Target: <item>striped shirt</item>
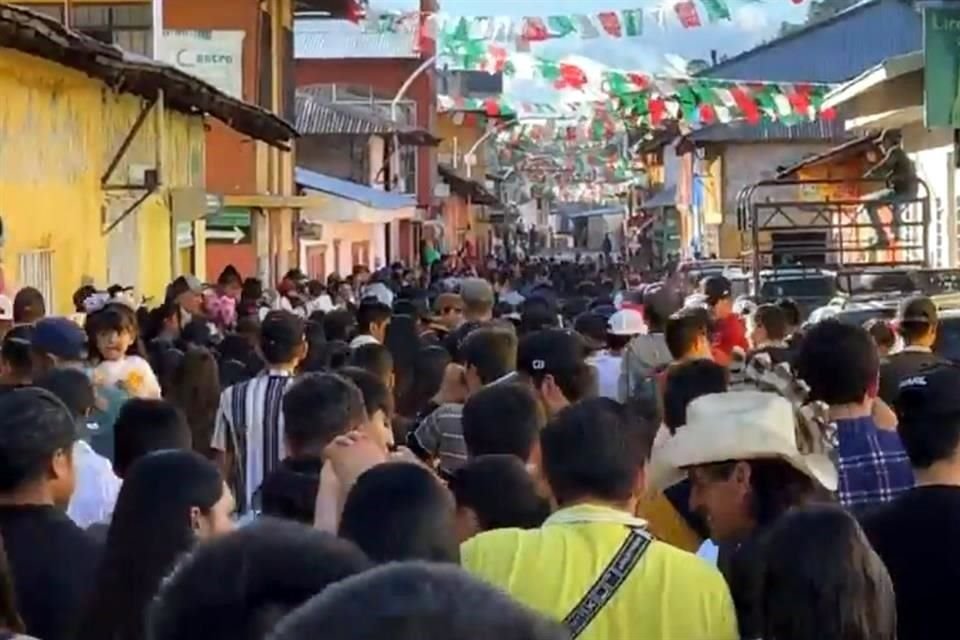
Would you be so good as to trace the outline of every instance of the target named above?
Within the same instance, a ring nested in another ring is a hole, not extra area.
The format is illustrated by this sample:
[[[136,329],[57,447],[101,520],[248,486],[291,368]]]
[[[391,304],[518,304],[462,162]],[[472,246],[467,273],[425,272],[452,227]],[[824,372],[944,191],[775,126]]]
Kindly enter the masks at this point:
[[[226,388],[221,395],[211,446],[214,450],[232,453],[232,484],[239,512],[243,513],[249,510],[265,476],[273,471],[285,454],[283,450],[284,437],[283,428],[282,397],[294,379],[291,372],[269,370],[251,379]]]
[[[462,420],[463,404],[448,403],[443,404],[425,418],[421,422],[412,435],[418,446],[427,456],[438,460],[440,473],[445,474],[451,474],[456,471],[467,462],[467,452],[462,430]]]

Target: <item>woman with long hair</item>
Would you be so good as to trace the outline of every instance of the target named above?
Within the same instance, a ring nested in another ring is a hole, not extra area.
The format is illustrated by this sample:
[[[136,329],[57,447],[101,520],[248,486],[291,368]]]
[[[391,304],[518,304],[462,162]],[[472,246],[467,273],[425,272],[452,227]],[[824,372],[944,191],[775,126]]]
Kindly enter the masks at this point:
[[[799,508],[786,514],[772,527],[765,541],[759,581],[761,631],[763,640],[895,640],[897,631],[895,597],[891,579],[882,561],[870,545],[861,527],[851,515],[839,507],[823,505]]]
[[[208,458],[213,457],[210,447],[221,391],[217,361],[212,352],[202,347],[191,347],[186,351],[172,379],[171,386],[167,393],[167,399],[181,410],[187,419],[192,434],[194,450]]]
[[[405,393],[399,394],[397,405],[397,414],[411,420],[415,419],[426,411],[436,408],[436,404],[431,402],[439,391],[441,387],[447,367],[452,360],[449,351],[441,346],[429,346],[420,348],[416,355],[416,359],[413,368],[412,383]]]
[[[109,529],[94,596],[77,640],[141,640],[145,637],[144,622],[145,613],[162,580],[170,573],[179,558],[199,542],[229,532],[232,527],[231,515],[235,508],[233,497],[216,466],[193,451],[161,451],[147,456],[136,462],[126,474]]]

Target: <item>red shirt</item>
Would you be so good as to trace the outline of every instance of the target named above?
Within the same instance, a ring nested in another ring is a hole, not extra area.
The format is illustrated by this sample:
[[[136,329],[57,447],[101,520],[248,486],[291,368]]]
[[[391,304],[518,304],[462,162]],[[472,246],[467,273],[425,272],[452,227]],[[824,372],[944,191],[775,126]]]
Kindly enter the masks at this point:
[[[715,320],[711,346],[715,361],[724,366],[729,364],[733,350],[738,346],[746,352],[749,347],[744,324],[740,317],[735,314],[730,314],[723,318]]]

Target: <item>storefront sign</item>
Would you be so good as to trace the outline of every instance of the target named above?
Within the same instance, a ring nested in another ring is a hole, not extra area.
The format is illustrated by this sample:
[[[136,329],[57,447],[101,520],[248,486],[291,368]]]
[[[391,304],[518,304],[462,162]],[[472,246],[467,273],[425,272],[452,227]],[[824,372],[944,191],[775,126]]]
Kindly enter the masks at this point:
[[[924,16],[924,85],[925,125],[929,127],[960,128],[960,8],[954,7],[927,6],[923,8]]]
[[[243,99],[243,43],[246,32],[240,31],[168,31],[164,32],[163,44],[158,58],[181,70],[205,81],[229,95],[238,99]]]

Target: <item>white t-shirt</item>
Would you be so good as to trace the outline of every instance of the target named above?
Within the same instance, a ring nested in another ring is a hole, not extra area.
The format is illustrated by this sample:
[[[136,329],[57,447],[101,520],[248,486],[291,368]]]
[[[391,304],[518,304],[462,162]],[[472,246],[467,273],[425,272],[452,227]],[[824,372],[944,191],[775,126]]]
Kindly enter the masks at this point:
[[[603,351],[589,358],[588,362],[596,368],[597,374],[598,396],[615,400],[619,400],[619,394],[618,392],[622,361],[622,356],[612,354],[606,351]]]
[[[73,456],[76,472],[76,485],[67,510],[68,515],[80,528],[87,528],[95,524],[109,522],[113,512],[122,482],[115,474],[110,461],[96,453],[85,441],[77,441],[73,448]]]
[[[96,384],[106,387],[121,386],[133,397],[153,399],[161,397],[161,388],[155,374],[147,361],[138,356],[127,356],[120,360],[102,362],[93,369],[93,380]]]

